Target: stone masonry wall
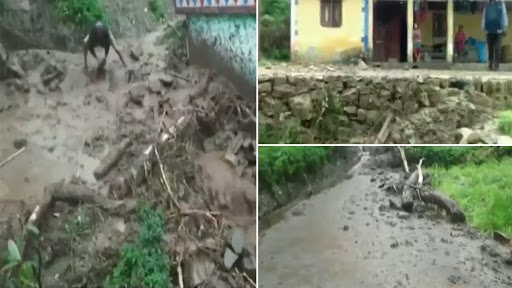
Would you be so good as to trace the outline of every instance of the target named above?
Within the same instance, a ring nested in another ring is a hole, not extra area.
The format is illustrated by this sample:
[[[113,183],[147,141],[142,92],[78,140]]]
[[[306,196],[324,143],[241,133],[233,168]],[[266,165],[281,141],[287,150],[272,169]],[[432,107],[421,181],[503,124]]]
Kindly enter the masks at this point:
[[[393,112],[395,119],[388,142],[401,143],[456,143],[454,132],[461,127],[472,127],[481,122],[492,113],[493,107],[502,109],[512,104],[512,80],[491,80],[455,78],[403,77],[364,77],[346,74],[318,76],[303,74],[292,75],[280,74],[260,75],[258,82],[260,125],[263,121],[277,127],[285,125],[287,121],[294,120],[301,123],[301,128],[312,134],[310,139],[303,142],[311,143],[330,142],[347,143],[368,143],[368,139],[362,139],[370,134],[377,134],[383,124],[387,111]],[[328,118],[330,122],[320,128],[316,124]],[[319,136],[319,129],[331,129]]]

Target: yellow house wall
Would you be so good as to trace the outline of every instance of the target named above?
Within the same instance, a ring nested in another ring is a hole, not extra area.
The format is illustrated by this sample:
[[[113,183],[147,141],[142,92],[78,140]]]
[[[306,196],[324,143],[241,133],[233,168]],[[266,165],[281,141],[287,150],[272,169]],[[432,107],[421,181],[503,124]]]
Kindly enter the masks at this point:
[[[466,38],[472,37],[476,39],[485,41],[485,35],[481,28],[482,13],[469,14],[463,13],[454,13],[454,33],[457,33],[459,25],[463,25],[466,36]],[[432,12],[428,12],[428,13],[424,22],[420,27],[422,35],[422,42],[427,45],[433,45],[432,28]],[[510,44],[512,41],[512,37],[511,33],[507,33],[505,38],[503,40],[502,45]]]
[[[362,52],[362,47],[361,38],[363,34],[362,29],[363,29],[362,0],[342,0],[342,26],[339,28],[332,28],[322,27],[320,23],[320,0],[298,0],[295,17],[298,33],[294,41],[292,54],[296,60],[305,60],[309,62],[325,62],[340,61],[358,55]]]

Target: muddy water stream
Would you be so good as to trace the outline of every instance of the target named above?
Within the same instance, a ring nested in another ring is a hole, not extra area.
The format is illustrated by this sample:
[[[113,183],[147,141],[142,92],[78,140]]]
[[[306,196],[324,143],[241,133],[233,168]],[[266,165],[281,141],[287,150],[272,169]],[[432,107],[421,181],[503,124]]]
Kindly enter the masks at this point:
[[[287,288],[308,287],[336,288],[341,287],[414,287],[421,288],[444,287],[494,288],[507,287],[512,281],[512,267],[507,267],[480,251],[484,240],[468,232],[464,227],[451,225],[442,220],[431,220],[383,208],[383,203],[388,203],[388,198],[379,186],[378,177],[400,178],[398,171],[369,169],[367,163],[372,157],[361,149],[361,161],[354,166],[346,180],[336,186],[297,204],[287,213],[281,222],[261,233],[259,245],[259,286],[264,288],[279,287]],[[302,213],[292,213],[298,210]]]

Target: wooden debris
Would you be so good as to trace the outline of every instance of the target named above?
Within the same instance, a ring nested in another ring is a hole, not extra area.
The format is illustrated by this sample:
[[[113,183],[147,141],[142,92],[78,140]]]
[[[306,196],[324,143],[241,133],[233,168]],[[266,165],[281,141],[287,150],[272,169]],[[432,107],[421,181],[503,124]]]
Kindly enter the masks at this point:
[[[374,144],[380,144],[385,142],[390,132],[388,127],[393,117],[393,115],[392,113],[388,113],[388,115],[385,120],[383,125],[375,140]]]
[[[0,163],[0,168],[4,166],[15,158],[19,155],[24,151],[25,151],[26,147],[26,146],[17,151],[6,159]]]
[[[106,176],[119,161],[122,157],[126,149],[131,145],[131,141],[129,138],[125,138],[117,147],[115,147],[102,159],[100,164],[93,172],[94,177],[98,180]]]

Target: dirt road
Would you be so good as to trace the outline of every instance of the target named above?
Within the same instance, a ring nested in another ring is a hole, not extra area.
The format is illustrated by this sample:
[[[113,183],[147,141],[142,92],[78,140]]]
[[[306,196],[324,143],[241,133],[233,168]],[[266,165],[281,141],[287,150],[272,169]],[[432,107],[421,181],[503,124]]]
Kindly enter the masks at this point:
[[[371,163],[369,156],[364,156],[361,163],[352,170],[346,180],[334,187],[298,204],[281,223],[260,234],[259,255],[259,287],[267,288],[274,287],[321,287],[325,288],[346,287],[393,287],[442,288],[455,287],[484,288],[512,287],[512,266],[506,266],[507,250],[466,227],[448,224],[444,219],[428,217],[428,214],[409,214],[390,209],[388,205],[389,197],[381,188],[384,182],[402,177],[399,170],[377,169]]]

